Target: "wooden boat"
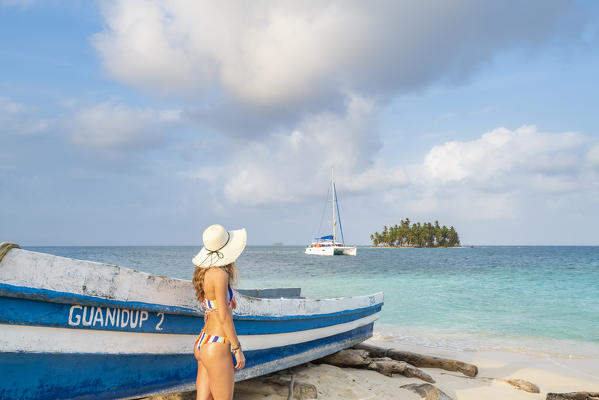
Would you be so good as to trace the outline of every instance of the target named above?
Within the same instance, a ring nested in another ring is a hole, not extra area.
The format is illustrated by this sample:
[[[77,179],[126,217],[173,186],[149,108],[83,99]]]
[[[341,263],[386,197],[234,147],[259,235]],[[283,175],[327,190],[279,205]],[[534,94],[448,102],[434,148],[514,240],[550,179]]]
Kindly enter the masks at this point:
[[[203,325],[203,315],[190,281],[155,275],[107,264],[71,259],[14,248],[6,253],[0,263],[0,398],[43,399],[74,398],[124,398],[194,389],[197,363],[193,355],[193,344]],[[383,302],[383,294],[318,300],[301,298],[296,291],[291,298],[260,298],[237,293],[237,308],[234,312],[234,321],[247,360],[245,369],[235,372],[237,381],[265,374],[310,361],[363,341],[372,335],[374,321],[378,318]],[[254,296],[268,296],[268,291],[253,291]]]

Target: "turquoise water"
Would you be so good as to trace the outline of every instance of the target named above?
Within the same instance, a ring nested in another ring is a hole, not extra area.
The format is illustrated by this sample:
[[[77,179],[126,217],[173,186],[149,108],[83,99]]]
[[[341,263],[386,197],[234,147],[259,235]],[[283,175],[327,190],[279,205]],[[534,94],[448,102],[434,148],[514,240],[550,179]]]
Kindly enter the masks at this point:
[[[499,348],[530,342],[545,343],[544,349],[555,348],[554,338],[570,344],[565,352],[570,352],[584,342],[595,347],[599,343],[599,247],[484,247],[453,249],[381,249],[359,248],[357,257],[342,256],[330,257],[304,255],[302,247],[247,247],[238,261],[239,288],[301,287],[303,295],[310,297],[336,297],[369,294],[380,291],[385,292],[385,304],[377,329],[382,336],[389,335],[416,343],[451,342],[455,347],[467,349],[477,337],[479,347],[491,344]],[[190,279],[193,269],[191,259],[199,249],[195,247],[43,247],[29,249],[68,257],[104,262],[168,276]]]

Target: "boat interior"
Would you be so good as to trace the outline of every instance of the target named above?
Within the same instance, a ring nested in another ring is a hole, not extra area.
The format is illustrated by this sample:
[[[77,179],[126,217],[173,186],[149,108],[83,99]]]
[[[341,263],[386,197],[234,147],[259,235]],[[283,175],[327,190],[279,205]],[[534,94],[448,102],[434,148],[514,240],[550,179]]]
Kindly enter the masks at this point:
[[[236,289],[236,291],[246,296],[257,298],[285,298],[298,299],[303,298],[301,295],[301,288],[270,288],[266,289]]]

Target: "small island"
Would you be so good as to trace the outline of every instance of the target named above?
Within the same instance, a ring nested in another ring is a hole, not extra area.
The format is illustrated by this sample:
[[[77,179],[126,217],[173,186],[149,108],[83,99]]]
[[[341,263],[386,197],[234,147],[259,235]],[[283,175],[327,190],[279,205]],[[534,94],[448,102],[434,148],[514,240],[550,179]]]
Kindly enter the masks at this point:
[[[437,220],[433,223],[428,222],[420,224],[420,222],[411,224],[409,217],[404,220],[401,220],[399,225],[395,225],[389,227],[385,225],[381,233],[376,232],[370,236],[374,247],[405,247],[412,248],[461,247],[460,244],[459,236],[454,227],[441,226]]]

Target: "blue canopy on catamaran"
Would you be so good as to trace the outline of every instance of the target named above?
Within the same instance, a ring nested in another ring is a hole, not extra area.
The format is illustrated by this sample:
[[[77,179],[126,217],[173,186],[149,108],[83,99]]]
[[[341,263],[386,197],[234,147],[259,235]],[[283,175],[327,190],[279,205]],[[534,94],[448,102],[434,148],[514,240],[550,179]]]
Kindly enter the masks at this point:
[[[333,235],[329,235],[327,236],[323,236],[318,239],[326,239],[324,240],[328,239],[331,240],[333,239]]]

